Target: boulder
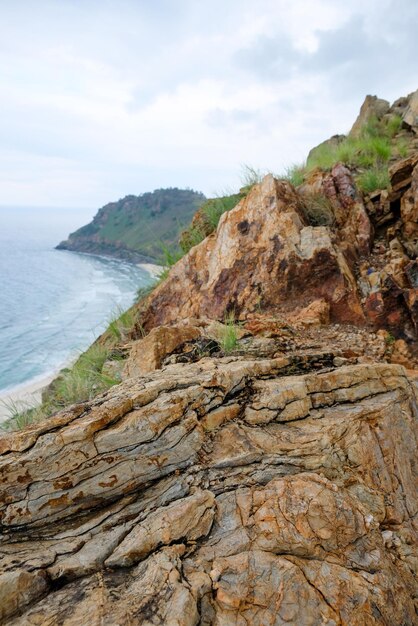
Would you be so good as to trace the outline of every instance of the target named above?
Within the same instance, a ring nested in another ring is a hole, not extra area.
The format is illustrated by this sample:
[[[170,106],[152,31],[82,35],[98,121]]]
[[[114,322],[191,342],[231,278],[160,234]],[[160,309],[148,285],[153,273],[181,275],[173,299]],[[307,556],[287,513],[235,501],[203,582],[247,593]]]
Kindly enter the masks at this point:
[[[186,343],[194,340],[200,337],[201,333],[200,329],[194,326],[184,325],[173,325],[171,326],[160,326],[151,330],[149,334],[143,338],[134,342],[122,373],[122,378],[131,378],[137,376],[142,376],[160,368],[165,357],[181,347]]]
[[[145,329],[149,330],[156,326],[174,323],[180,319],[196,316],[222,320],[229,310],[238,318],[257,311],[280,313],[301,308],[316,299],[323,299],[329,304],[331,321],[360,322],[364,319],[354,276],[342,251],[337,244],[330,228],[326,226],[308,226],[301,207],[300,198],[289,183],[276,180],[269,174],[232,210],[222,215],[216,232],[194,247],[172,268],[168,277],[152,294],[142,320]]]

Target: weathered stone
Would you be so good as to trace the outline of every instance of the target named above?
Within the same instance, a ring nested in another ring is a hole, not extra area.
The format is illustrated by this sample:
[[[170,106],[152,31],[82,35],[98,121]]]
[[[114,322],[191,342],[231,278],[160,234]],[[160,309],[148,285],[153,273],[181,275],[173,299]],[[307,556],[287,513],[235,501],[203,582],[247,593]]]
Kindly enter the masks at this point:
[[[418,131],[418,90],[409,96],[408,101],[408,105],[403,115],[403,121],[407,124],[412,127],[413,130]]]
[[[367,95],[360,109],[360,112],[349,133],[349,136],[356,137],[360,136],[364,127],[371,119],[376,118],[379,120],[390,110],[390,104],[386,100],[380,99],[376,96]]]
[[[363,317],[354,276],[341,250],[335,245],[329,227],[305,226],[297,194],[289,183],[278,181],[269,175],[234,209],[222,215],[217,231],[195,247],[173,267],[167,279],[154,291],[143,317],[144,328],[149,329],[159,325],[176,322],[183,318],[196,316],[223,319],[227,311],[234,311],[237,317],[260,309],[280,311],[303,306],[321,297],[329,303],[331,319],[348,322],[359,322]]]
[[[381,364],[359,365],[316,371],[319,354],[302,359],[298,356],[265,360],[235,358],[205,359],[194,365],[177,364],[140,378],[126,380],[103,396],[86,404],[82,413],[64,413],[31,428],[29,443],[23,447],[20,433],[2,437],[0,510],[2,535],[0,585],[2,622],[13,625],[144,624],[293,624],[403,624],[414,626],[417,563],[414,520],[418,511],[416,480],[416,393],[402,366]]]
[[[325,300],[321,299],[322,300],[316,300],[300,311],[293,319],[295,324],[309,325],[324,325],[329,324],[329,304]]]
[[[134,342],[128,359],[125,366],[122,374],[123,378],[127,378],[137,376],[144,375],[160,368],[164,358],[186,343],[198,338],[201,334],[200,330],[194,326],[180,325],[175,325],[171,326],[160,326],[154,329],[144,338]]]

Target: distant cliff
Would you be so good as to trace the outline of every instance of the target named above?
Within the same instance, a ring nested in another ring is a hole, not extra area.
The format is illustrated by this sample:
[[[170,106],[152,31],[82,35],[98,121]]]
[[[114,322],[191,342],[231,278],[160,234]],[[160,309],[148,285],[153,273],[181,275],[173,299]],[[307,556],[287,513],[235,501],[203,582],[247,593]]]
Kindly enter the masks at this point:
[[[206,198],[202,193],[187,189],[169,188],[142,194],[138,196],[130,195],[116,202],[109,203],[98,211],[93,221],[70,234],[68,239],[60,243],[56,248],[109,256],[133,262],[154,262],[160,260],[163,246],[176,244],[179,234]]]

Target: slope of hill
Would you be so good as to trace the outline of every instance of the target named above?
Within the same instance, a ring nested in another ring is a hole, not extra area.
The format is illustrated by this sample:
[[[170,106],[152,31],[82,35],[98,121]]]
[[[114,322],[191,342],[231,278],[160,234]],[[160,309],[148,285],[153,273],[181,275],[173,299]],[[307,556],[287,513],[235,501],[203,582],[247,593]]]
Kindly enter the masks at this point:
[[[314,624],[362,626],[415,625],[418,571],[416,438],[418,410],[418,92],[393,104],[369,96],[349,136],[333,138],[311,152],[305,165],[292,173],[293,181],[268,176],[234,196],[203,206],[182,238],[183,256],[135,306],[122,316],[69,370],[63,371],[45,394],[43,410],[27,414],[30,428],[0,437],[0,523],[2,547],[0,562],[0,625],[45,624],[71,626],[82,624],[263,626],[267,624],[308,626]]]
[[[106,205],[99,210],[93,221],[70,234],[68,239],[58,244],[57,249],[62,249],[110,256],[133,262],[160,261],[163,245],[170,246],[177,243],[179,234],[206,198],[202,193],[187,189],[168,188],[142,194],[138,196],[132,195]]]

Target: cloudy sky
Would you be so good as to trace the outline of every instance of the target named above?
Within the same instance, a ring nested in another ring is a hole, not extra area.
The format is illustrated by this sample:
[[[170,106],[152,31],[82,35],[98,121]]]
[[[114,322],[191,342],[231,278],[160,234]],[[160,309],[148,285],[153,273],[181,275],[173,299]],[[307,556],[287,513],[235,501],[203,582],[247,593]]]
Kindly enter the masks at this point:
[[[302,161],[311,147],[329,136],[349,129],[367,92],[392,101],[418,88],[418,1],[409,0],[209,0],[0,0],[0,204],[95,208],[129,193],[135,194],[167,186],[187,186],[212,194],[239,187],[241,165],[280,172],[289,164]]]

